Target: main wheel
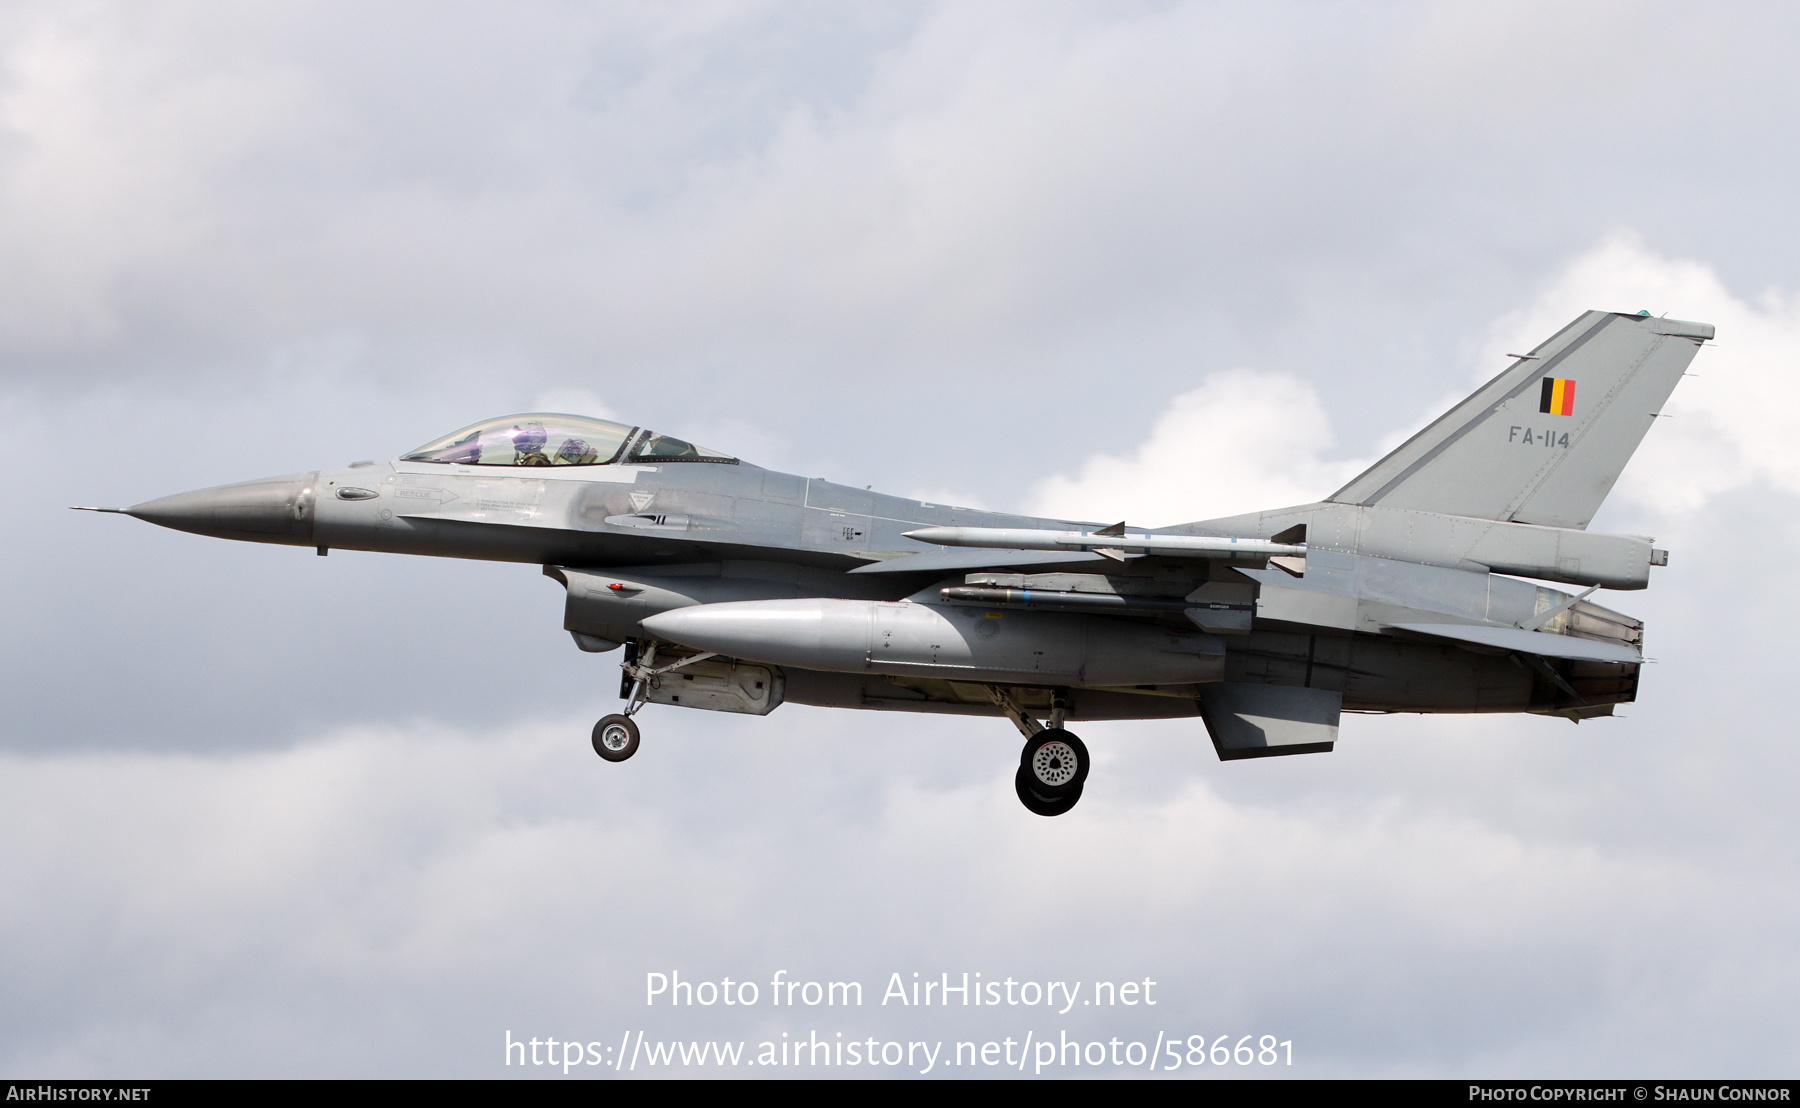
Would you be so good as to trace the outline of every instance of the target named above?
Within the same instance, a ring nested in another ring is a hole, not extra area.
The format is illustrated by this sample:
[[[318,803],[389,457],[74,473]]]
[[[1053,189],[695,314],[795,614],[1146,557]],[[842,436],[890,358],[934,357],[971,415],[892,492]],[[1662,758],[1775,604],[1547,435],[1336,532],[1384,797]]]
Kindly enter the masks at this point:
[[[1086,779],[1090,766],[1089,751],[1078,737],[1064,730],[1052,728],[1039,731],[1028,740],[1021,755],[1021,766],[1030,780],[1030,790],[1037,795],[1051,799],[1065,797],[1078,790]]]
[[[624,715],[612,714],[599,719],[593,730],[592,743],[595,751],[601,758],[611,762],[622,762],[637,752],[640,740],[639,730],[634,721]]]
[[[1071,792],[1060,798],[1043,797],[1034,791],[1030,771],[1022,765],[1015,774],[1015,790],[1022,804],[1032,813],[1041,816],[1056,816],[1069,811],[1078,801],[1082,793],[1082,786],[1078,783]]]

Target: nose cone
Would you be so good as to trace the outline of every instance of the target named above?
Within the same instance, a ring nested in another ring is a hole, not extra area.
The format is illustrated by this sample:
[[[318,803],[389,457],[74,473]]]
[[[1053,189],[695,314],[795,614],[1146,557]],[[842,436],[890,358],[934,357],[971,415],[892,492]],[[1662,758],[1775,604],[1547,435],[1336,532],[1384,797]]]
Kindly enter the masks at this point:
[[[159,498],[126,509],[126,514],[164,527],[221,538],[299,545],[312,545],[317,471],[232,484]]]

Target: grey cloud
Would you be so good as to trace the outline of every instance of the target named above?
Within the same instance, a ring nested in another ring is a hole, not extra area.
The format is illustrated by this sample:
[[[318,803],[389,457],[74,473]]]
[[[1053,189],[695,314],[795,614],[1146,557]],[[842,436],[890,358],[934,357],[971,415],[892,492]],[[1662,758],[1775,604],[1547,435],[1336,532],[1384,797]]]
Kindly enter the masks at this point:
[[[1704,189],[1754,180],[1786,194],[1792,159],[1756,136],[1780,120],[1780,67],[1755,65],[1776,40],[1761,9],[1720,9],[1702,37],[1638,7],[1632,20],[1521,4],[1472,22],[1446,7],[1397,7],[1374,19],[1345,8],[1291,14],[1187,5],[1137,8],[863,8],[829,20],[805,6],[752,9],[671,27],[629,8],[498,10],[317,5],[271,14],[170,6],[125,20],[25,8],[7,50],[10,208],[9,372],[179,378],[195,370],[235,375],[268,344],[360,332],[383,354],[366,371],[406,384],[511,363],[563,383],[706,379],[718,405],[741,408],[802,382],[791,430],[899,374],[966,395],[971,414],[905,400],[907,414],[968,431],[1023,388],[1064,396],[1100,369],[1120,384],[1084,406],[1114,435],[1207,369],[1238,361],[1310,373],[1328,363],[1413,388],[1459,366],[1464,302],[1512,303],[1541,269],[1621,222],[1650,230],[1667,250],[1703,252],[1756,285],[1772,274],[1735,240],[1786,234],[1775,204],[1720,204]],[[1332,406],[1363,418],[1380,410],[1370,396],[1325,378]],[[846,460],[861,432],[827,431]]]

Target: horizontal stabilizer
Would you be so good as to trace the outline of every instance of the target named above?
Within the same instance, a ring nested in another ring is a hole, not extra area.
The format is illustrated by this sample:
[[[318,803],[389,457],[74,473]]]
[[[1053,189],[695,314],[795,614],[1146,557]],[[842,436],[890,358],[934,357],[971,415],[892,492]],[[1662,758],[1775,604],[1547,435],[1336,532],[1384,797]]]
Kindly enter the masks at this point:
[[[1543,656],[1575,660],[1641,664],[1643,660],[1638,651],[1625,645],[1538,631],[1475,625],[1430,623],[1391,625],[1392,629],[1449,640]]]
[[[1330,751],[1337,737],[1343,693],[1312,688],[1236,682],[1223,682],[1200,685],[1200,710],[1220,760],[1227,760]]]

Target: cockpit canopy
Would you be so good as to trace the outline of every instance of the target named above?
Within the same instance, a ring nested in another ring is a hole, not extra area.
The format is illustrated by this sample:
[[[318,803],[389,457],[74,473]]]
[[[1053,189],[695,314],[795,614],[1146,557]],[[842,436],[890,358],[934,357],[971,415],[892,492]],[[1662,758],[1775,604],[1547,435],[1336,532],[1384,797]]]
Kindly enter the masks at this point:
[[[492,419],[461,429],[401,456],[404,461],[494,466],[606,465],[621,461],[649,463],[678,462],[705,462],[736,464],[736,458],[677,439],[609,421],[571,415],[548,413],[528,413]]]

